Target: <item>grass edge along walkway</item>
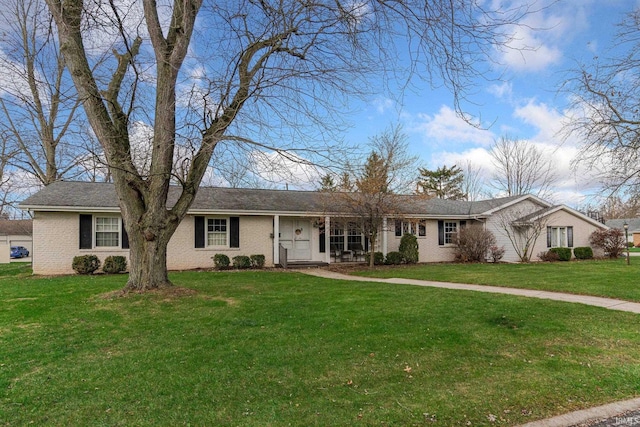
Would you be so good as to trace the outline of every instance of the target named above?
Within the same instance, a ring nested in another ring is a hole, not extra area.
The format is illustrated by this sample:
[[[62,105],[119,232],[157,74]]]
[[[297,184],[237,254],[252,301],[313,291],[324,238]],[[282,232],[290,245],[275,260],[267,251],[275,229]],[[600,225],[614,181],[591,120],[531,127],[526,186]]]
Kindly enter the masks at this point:
[[[297,271],[301,273],[329,279],[411,285],[418,286],[503,294],[589,305],[603,308],[640,314],[640,304],[616,299],[572,294],[557,292],[480,285],[398,278],[378,278],[347,275],[332,271],[321,269],[302,269]],[[545,419],[535,421],[518,426],[521,427],[573,427],[596,420],[603,420],[609,418],[618,417],[626,412],[633,410],[640,410],[640,397],[619,402],[615,402],[592,408],[572,412]]]
[[[481,292],[502,294],[582,304],[614,310],[636,313],[640,314],[640,303],[636,303],[617,299],[584,295],[556,292],[494,286],[431,281],[423,280],[399,278],[379,278],[348,275],[323,269],[318,268],[316,269],[301,269],[296,271],[300,273],[329,279],[355,281],[384,283],[409,285]]]

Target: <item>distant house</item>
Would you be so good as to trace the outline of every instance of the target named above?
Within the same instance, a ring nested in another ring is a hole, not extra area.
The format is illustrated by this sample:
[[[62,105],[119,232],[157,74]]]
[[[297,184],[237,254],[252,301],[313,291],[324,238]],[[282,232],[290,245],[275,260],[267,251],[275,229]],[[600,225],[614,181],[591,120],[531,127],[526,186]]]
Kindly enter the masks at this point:
[[[330,263],[355,260],[360,251],[366,252],[372,249],[385,253],[398,250],[401,236],[406,233],[414,233],[419,241],[419,262],[444,262],[454,260],[455,234],[464,227],[477,222],[492,231],[501,246],[505,247],[504,261],[518,261],[518,257],[504,230],[505,226],[516,231],[524,231],[535,222],[543,221],[544,227],[531,252],[533,261],[540,252],[555,246],[588,246],[589,235],[595,230],[606,226],[566,206],[554,206],[534,196],[517,196],[473,202],[423,198],[418,196],[396,196],[396,214],[386,218],[375,248],[371,248],[368,239],[359,231],[358,220],[340,209],[334,195],[324,192],[203,187],[168,245],[168,268],[174,270],[213,267],[212,257],[219,252],[230,256],[260,254],[265,255],[267,266],[284,264],[282,248],[286,248],[286,262],[315,262]],[[51,274],[70,273],[72,258],[77,255],[96,254],[101,260],[110,255],[128,255],[128,238],[121,218],[114,186],[108,183],[58,182],[49,185],[21,203],[20,207],[31,212],[33,216],[34,253],[33,270],[35,274]],[[171,188],[169,200],[177,200],[178,189]]]
[[[617,228],[624,231],[624,224],[626,223],[628,227],[628,242],[632,242],[636,247],[640,246],[640,218],[624,218],[622,219],[615,219],[607,220],[605,223],[608,227],[613,228]]]
[[[9,246],[24,246],[32,253],[32,236],[33,224],[32,220],[4,220],[0,220],[0,244],[5,244]]]

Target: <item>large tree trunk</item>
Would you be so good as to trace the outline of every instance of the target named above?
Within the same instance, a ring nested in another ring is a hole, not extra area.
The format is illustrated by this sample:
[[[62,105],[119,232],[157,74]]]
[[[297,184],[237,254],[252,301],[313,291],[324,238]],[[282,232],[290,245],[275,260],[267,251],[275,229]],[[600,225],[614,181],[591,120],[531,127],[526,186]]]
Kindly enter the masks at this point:
[[[170,237],[165,232],[149,241],[141,234],[130,240],[130,270],[129,279],[124,291],[142,291],[170,286],[172,285],[168,277],[167,262],[167,247]]]

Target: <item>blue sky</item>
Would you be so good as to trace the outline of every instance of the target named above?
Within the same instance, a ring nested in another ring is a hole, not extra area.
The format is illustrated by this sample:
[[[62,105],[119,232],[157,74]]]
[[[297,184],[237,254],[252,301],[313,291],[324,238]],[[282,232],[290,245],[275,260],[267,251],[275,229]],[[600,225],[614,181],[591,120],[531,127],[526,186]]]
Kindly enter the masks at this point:
[[[503,66],[504,74],[501,82],[478,80],[473,100],[479,105],[468,105],[467,112],[481,116],[484,129],[475,129],[455,116],[451,94],[445,90],[434,90],[425,85],[405,94],[402,104],[385,97],[374,97],[364,104],[353,120],[353,127],[347,136],[347,142],[364,143],[371,136],[381,132],[391,124],[400,123],[409,138],[411,151],[431,170],[443,165],[462,164],[468,160],[484,169],[485,178],[492,174],[488,150],[495,139],[506,135],[530,142],[552,154],[559,177],[553,197],[555,202],[578,206],[594,201],[600,190],[591,172],[583,170],[573,171],[570,164],[577,154],[579,141],[565,140],[558,134],[568,103],[567,94],[558,91],[569,72],[579,63],[590,63],[595,56],[606,56],[616,33],[616,26],[627,12],[640,5],[638,0],[561,0],[555,3],[545,0],[537,4],[549,7],[527,17],[514,40],[514,46],[530,46],[535,49],[528,51],[513,51],[506,55],[497,53],[494,59]]]

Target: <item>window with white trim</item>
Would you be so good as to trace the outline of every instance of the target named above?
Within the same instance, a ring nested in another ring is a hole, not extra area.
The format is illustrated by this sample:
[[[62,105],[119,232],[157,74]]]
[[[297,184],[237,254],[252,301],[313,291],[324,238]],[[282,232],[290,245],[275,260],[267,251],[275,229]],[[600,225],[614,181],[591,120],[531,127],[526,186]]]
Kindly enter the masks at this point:
[[[405,234],[411,234],[415,235],[419,237],[426,237],[426,220],[410,221],[406,221],[396,220],[395,229],[395,237],[401,237]]]
[[[207,218],[207,246],[228,246],[228,227],[227,218]]]
[[[444,221],[444,244],[454,244],[456,240],[456,236],[458,231],[458,221]]]
[[[330,235],[330,247],[334,250],[344,250],[345,246],[344,237],[345,234],[344,229],[344,225],[338,222],[331,222]]]
[[[95,247],[120,247],[120,217],[95,217]]]
[[[547,229],[547,247],[573,247],[573,227],[569,226],[560,226],[562,227],[554,226],[548,226]]]

